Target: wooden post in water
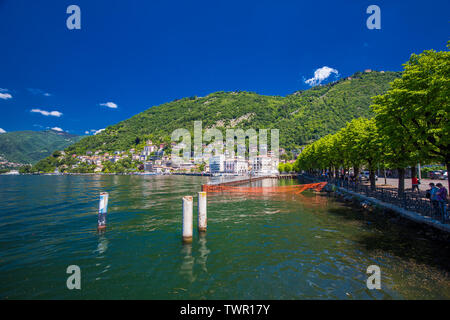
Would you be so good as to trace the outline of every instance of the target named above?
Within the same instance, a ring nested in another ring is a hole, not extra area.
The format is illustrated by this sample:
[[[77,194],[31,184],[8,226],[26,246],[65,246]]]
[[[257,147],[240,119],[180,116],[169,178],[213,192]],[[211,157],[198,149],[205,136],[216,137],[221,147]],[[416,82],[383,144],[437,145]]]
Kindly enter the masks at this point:
[[[206,232],[207,226],[207,196],[206,192],[198,192],[198,230],[201,232]]]
[[[106,219],[108,203],[109,194],[107,192],[103,192],[101,193],[100,194],[99,208],[98,217],[98,230],[102,230],[106,228]]]
[[[184,196],[182,200],[183,210],[183,217],[182,234],[183,242],[186,243],[191,243],[192,241],[193,229],[193,197],[191,196]]]

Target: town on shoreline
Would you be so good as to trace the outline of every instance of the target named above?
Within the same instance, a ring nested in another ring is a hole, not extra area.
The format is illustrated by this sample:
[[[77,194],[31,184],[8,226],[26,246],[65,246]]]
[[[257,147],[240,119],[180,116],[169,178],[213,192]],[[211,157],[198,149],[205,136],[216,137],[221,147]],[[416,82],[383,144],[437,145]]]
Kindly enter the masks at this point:
[[[283,147],[279,149],[280,158],[272,151],[267,151],[267,145],[259,145],[259,155],[252,157],[242,157],[231,155],[226,152],[222,154],[203,154],[200,161],[191,157],[184,157],[179,161],[172,160],[171,149],[177,146],[174,141],[169,145],[163,143],[155,144],[149,139],[142,150],[132,148],[127,151],[104,152],[100,151],[88,151],[84,154],[69,154],[64,151],[55,151],[50,158],[52,162],[45,166],[23,166],[17,170],[13,170],[3,173],[8,175],[21,174],[59,175],[66,174],[74,175],[85,174],[100,174],[159,175],[179,174],[212,176],[217,175],[226,176],[266,175],[279,174],[279,164],[288,164],[291,168],[301,150],[286,151]],[[204,150],[207,145],[203,145]]]

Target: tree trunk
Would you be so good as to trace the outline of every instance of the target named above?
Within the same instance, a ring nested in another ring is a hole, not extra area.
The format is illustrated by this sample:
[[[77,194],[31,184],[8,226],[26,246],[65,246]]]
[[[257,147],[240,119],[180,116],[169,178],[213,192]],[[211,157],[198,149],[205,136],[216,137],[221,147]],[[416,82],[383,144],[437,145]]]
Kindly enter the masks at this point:
[[[370,160],[368,161],[369,173],[369,178],[370,186],[371,190],[375,190],[376,186],[375,175],[375,170],[372,164],[372,161]]]
[[[384,175],[384,184],[387,185],[386,169],[386,168],[383,169]]]
[[[405,169],[403,168],[398,168],[398,195],[401,196],[404,194],[405,180]]]
[[[359,182],[358,178],[359,172],[359,167],[355,166],[353,167],[354,171],[354,179],[356,180],[354,180],[357,185]]]
[[[375,170],[371,169],[369,171],[370,186],[372,190],[375,190],[376,186],[375,174]]]

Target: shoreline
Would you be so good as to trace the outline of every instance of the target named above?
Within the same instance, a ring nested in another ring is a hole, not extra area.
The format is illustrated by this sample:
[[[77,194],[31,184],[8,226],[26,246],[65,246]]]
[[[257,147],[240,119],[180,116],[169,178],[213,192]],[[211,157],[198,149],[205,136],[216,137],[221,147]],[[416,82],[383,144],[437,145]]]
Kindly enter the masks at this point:
[[[362,194],[328,183],[324,190],[327,196],[333,196],[345,202],[352,202],[355,206],[360,207],[367,211],[372,212],[381,216],[392,214],[400,219],[426,229],[428,228],[441,233],[445,236],[448,241],[450,233],[450,224],[445,224],[428,216],[424,216],[416,212],[404,209],[393,204],[384,202],[375,198],[366,196]],[[306,180],[314,181],[317,179],[313,179],[304,175],[298,176]]]
[[[10,174],[6,173],[4,174],[0,174],[0,176],[68,176],[79,175],[84,176],[88,176],[119,175],[123,175],[146,176],[167,176],[176,175],[197,176],[207,176],[209,177],[213,175],[206,173],[169,173],[171,174],[165,173],[58,173],[60,174],[52,173],[28,173]]]

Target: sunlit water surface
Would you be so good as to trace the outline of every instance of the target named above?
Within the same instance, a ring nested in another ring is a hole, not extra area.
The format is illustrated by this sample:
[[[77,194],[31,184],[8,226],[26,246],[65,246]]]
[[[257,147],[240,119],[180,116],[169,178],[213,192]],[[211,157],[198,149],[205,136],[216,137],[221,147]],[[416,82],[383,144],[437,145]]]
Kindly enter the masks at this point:
[[[202,183],[208,178],[179,176],[0,176],[0,298],[5,299],[298,299],[450,299],[449,244],[425,239],[418,230],[410,230],[323,196],[308,192],[303,195],[276,193],[258,194],[208,193],[208,230],[206,235],[198,236],[195,220],[193,244],[181,244],[181,197],[194,194],[194,203]],[[96,229],[98,196],[102,190],[110,193],[107,232],[98,234]],[[379,265],[382,273],[382,290],[368,290],[366,269],[370,265]],[[81,269],[81,290],[69,290],[66,286],[68,265],[78,265]],[[297,184],[297,181],[265,180],[262,185]]]

